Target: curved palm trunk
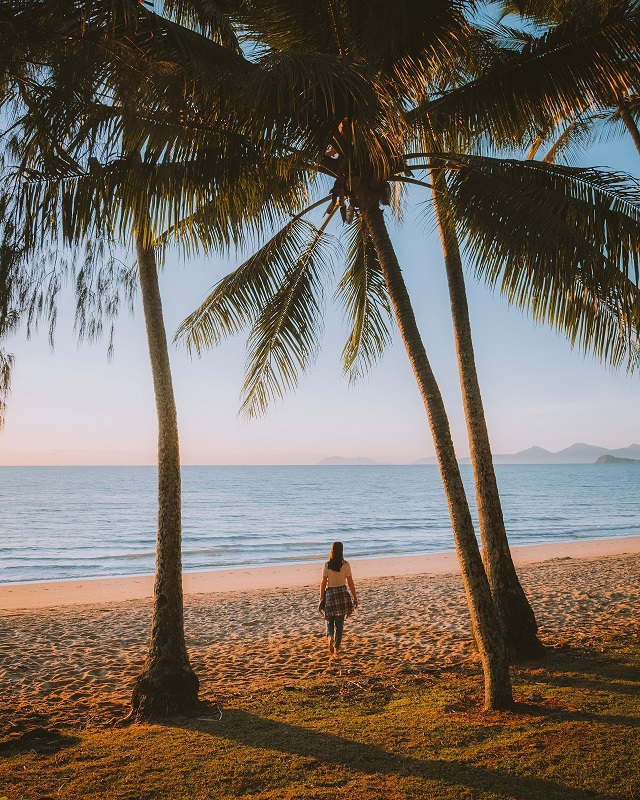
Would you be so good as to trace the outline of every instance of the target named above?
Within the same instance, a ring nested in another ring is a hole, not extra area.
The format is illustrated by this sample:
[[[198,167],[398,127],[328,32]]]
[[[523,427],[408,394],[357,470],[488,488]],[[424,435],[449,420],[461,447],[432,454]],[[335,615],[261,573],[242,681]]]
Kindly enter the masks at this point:
[[[158,511],[156,565],[152,627],[148,656],[133,691],[133,716],[144,719],[165,716],[197,707],[199,682],[189,663],[184,634],[181,550],[181,478],[177,419],[154,249],[145,246],[139,237],[136,246],[140,285],[153,379],[158,421]]]
[[[463,268],[456,233],[448,220],[446,212],[446,180],[442,172],[432,171],[433,197],[446,268],[460,380],[474,476],[485,567],[509,656],[514,659],[540,658],[545,651],[536,634],[538,628],[534,613],[520,584],[512,559],[507,537],[475,362]]]
[[[618,109],[620,116],[632,139],[637,150],[640,154],[640,132],[630,111],[628,105],[622,101],[618,105]]]
[[[361,207],[362,216],[374,244],[408,356],[426,408],[449,508],[451,521],[474,633],[482,661],[485,679],[485,708],[500,709],[508,707],[512,702],[512,694],[507,657],[489,585],[480,554],[452,440],[443,401],[424,348],[398,261],[384,221],[383,213],[376,201]]]

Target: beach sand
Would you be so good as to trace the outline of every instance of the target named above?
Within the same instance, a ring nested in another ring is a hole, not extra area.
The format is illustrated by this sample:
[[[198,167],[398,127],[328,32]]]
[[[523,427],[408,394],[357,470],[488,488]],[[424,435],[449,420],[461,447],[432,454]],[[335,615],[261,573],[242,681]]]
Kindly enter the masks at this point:
[[[360,681],[372,676],[389,678],[460,668],[479,669],[478,657],[471,640],[468,612],[454,554],[351,561],[362,608],[346,621],[342,658],[329,659],[317,602],[320,564],[185,574],[185,626],[190,660],[200,679],[202,698],[224,702],[236,695],[324,680]],[[126,713],[132,686],[144,660],[150,632],[152,579],[132,578],[88,581],[0,586],[0,735],[27,725],[101,725]],[[640,537],[513,548],[522,583],[536,612],[542,641],[549,647],[580,646],[603,635],[637,635],[640,631]]]

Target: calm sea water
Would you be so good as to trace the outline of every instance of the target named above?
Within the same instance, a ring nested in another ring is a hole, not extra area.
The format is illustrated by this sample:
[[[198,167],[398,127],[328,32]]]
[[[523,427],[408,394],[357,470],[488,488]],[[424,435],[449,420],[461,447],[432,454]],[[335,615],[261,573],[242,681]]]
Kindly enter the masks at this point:
[[[183,467],[183,560],[185,570],[206,570],[240,566],[315,561],[325,558],[332,540],[342,539],[349,558],[452,551],[453,540],[438,470],[432,466],[328,467]],[[0,467],[0,583],[148,574],[154,570],[156,495],[156,470],[149,467]],[[640,535],[639,465],[498,465],[496,467],[510,540],[513,545]],[[462,466],[464,478],[472,498],[471,467]]]

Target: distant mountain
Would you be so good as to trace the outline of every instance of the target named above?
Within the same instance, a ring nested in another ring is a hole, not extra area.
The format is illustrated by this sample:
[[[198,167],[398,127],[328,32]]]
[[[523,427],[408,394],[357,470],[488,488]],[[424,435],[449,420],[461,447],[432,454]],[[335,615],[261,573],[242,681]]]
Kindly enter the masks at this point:
[[[592,463],[596,461],[599,456],[612,452],[607,448],[595,446],[583,443],[575,443],[569,447],[555,453],[555,459],[563,463]]]
[[[493,454],[493,460],[495,464],[563,464],[594,463],[599,460],[601,456],[610,456],[621,459],[640,460],[640,445],[632,444],[627,447],[613,450],[583,443],[576,443],[558,452],[552,452],[536,446],[527,449],[514,454]],[[434,457],[420,459],[413,464],[436,464],[438,460]],[[469,457],[460,459],[460,463],[470,463]]]
[[[557,463],[555,457],[554,453],[538,446],[534,446],[514,454],[493,454],[494,463],[517,464],[536,464]],[[466,459],[467,464],[471,459]]]
[[[381,463],[369,458],[363,457],[350,458],[339,456],[334,456],[323,459],[318,465],[379,465]]]
[[[599,456],[611,452],[605,448],[580,443],[576,443],[558,452],[552,452],[539,447],[532,447],[514,454],[494,454],[494,464],[539,464],[560,463],[564,464],[573,463],[594,463]]]

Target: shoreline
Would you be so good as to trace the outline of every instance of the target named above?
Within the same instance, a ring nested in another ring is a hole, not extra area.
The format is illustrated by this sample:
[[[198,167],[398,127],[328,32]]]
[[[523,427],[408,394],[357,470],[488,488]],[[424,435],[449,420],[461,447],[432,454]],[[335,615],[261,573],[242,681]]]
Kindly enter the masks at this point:
[[[20,611],[82,605],[105,604],[150,599],[153,595],[153,575],[136,577],[90,578],[85,579],[0,585],[0,611]],[[319,562],[252,567],[183,573],[184,595],[218,593],[226,594],[319,585],[321,566]],[[603,557],[640,553],[640,536],[624,537],[514,546],[511,551],[516,566],[559,559],[599,559]],[[444,552],[434,554],[352,559],[355,581],[422,575],[448,575],[460,573],[455,552]]]

